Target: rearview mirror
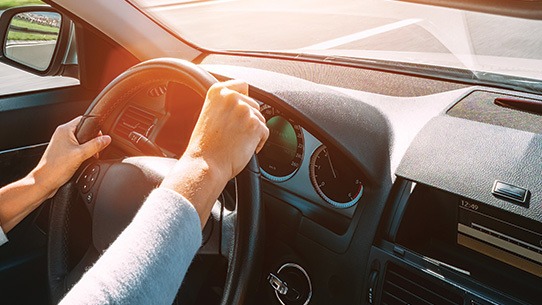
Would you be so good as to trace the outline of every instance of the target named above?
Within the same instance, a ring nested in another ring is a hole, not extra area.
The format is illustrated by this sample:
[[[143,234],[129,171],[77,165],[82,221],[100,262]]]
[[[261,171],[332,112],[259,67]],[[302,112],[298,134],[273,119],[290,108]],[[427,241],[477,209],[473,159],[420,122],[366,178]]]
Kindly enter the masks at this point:
[[[0,62],[19,68],[38,75],[56,75],[60,73],[63,59],[66,51],[69,38],[69,21],[60,13],[48,6],[24,6],[9,9],[3,12],[0,16],[0,36],[2,44],[0,50]]]
[[[45,71],[50,66],[52,58],[58,42],[61,22],[61,14],[54,12],[47,12],[37,11],[35,12],[26,12],[15,14],[10,20],[4,45],[4,53],[6,58],[35,69],[39,71]]]

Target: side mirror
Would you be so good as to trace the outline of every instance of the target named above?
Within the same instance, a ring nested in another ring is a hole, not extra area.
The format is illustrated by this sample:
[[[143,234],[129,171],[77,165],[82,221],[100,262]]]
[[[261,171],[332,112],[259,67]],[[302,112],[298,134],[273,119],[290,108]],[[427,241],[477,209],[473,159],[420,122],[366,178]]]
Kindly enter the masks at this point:
[[[60,13],[48,6],[26,6],[8,9],[0,15],[0,37],[2,44],[0,52],[0,62],[1,62],[38,75],[57,75],[61,72],[62,62],[68,46],[70,25],[68,20]]]

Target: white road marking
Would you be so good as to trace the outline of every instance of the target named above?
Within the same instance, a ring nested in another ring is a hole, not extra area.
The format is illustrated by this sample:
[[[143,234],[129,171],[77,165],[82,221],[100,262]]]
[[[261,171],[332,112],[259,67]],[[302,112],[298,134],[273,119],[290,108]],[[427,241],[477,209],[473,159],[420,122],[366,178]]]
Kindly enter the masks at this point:
[[[181,3],[172,5],[168,5],[154,8],[150,8],[149,10],[155,12],[166,11],[180,9],[197,7],[211,5],[224,3],[237,1],[239,0],[208,0],[206,1],[201,2],[185,3]]]
[[[367,38],[373,36],[397,29],[420,22],[423,19],[407,19],[397,22],[396,22],[382,26],[352,34],[330,40],[302,48],[302,50],[324,50],[333,48],[342,45]]]

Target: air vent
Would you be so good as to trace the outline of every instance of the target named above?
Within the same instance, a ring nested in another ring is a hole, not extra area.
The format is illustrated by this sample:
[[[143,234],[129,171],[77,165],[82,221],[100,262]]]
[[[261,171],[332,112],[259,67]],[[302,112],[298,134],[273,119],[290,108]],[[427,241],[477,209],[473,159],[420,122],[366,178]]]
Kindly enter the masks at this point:
[[[464,300],[460,294],[445,288],[445,282],[439,283],[432,281],[398,266],[393,264],[389,264],[386,271],[383,288],[381,303],[390,305],[401,304],[410,304],[414,305],[421,304],[440,304],[444,305],[451,304],[463,304]]]
[[[115,127],[115,133],[127,140],[130,132],[135,131],[139,133],[147,136],[151,129],[156,119],[154,115],[141,109],[137,108],[133,106],[128,106],[124,111],[121,117],[118,121]]]
[[[148,90],[147,92],[148,96],[153,97],[159,97],[167,93],[167,87],[165,86],[157,86],[159,87],[154,87]]]

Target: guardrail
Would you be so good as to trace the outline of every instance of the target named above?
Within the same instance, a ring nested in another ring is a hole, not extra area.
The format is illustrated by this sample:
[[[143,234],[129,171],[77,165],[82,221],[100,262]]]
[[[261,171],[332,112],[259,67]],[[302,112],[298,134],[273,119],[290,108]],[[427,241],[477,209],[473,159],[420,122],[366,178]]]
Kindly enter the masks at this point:
[[[52,35],[56,35],[60,34],[58,32],[48,31],[36,29],[32,29],[24,27],[16,26],[11,25],[9,28],[10,31],[22,32],[24,33],[39,34]]]

